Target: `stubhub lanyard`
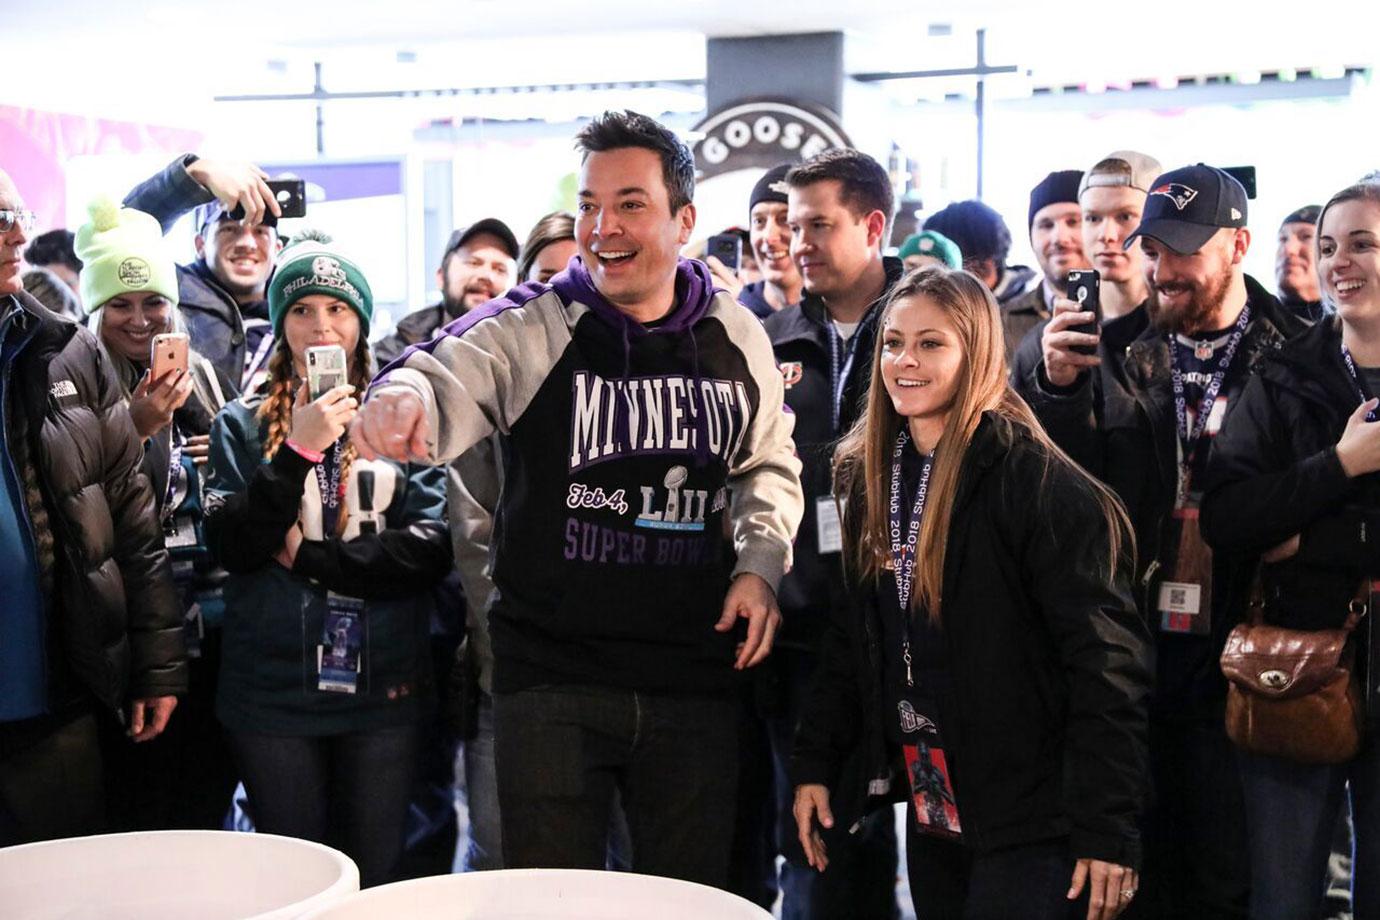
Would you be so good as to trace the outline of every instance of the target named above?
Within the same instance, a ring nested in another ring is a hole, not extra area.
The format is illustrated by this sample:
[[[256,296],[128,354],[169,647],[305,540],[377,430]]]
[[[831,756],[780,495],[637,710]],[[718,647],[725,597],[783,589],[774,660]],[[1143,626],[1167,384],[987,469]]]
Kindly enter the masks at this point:
[[[1353,358],[1344,342],[1340,347],[1343,360],[1359,398],[1361,404],[1373,397],[1368,396],[1356,368]],[[1366,414],[1366,422],[1375,422],[1377,418],[1375,409]]]
[[[918,540],[932,467],[933,455],[925,456],[904,545],[901,539],[901,506],[902,460],[905,451],[911,440],[908,428],[903,425],[898,435],[893,458],[889,508],[890,546],[902,623],[902,649],[908,687],[913,686],[909,632],[909,602],[913,587]]]
[[[317,480],[321,495],[322,507],[323,538],[328,539],[335,533],[338,520],[342,493],[341,470],[343,455],[343,439],[334,443],[327,449],[323,462],[317,466],[318,473]]]
[[[1187,402],[1177,337],[1172,333],[1168,335],[1171,358],[1171,379],[1175,404],[1177,431],[1182,450],[1181,459],[1181,491],[1185,488],[1194,453],[1206,428],[1207,422],[1250,320],[1251,306],[1247,304],[1242,310],[1227,346],[1204,392],[1191,431],[1187,419]]]

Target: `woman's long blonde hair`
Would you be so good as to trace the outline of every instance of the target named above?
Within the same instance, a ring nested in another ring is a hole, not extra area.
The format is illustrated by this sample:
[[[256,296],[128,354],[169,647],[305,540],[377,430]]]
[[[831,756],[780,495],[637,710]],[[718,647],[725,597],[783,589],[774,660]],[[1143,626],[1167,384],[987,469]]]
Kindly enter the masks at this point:
[[[865,411],[840,442],[833,457],[836,494],[848,501],[848,514],[862,514],[861,527],[845,527],[845,561],[863,578],[880,579],[891,561],[888,509],[892,459],[898,433],[907,420],[896,411],[880,374],[886,323],[894,307],[905,298],[926,297],[949,317],[957,332],[962,352],[958,386],[936,449],[926,508],[917,547],[916,584],[911,596],[912,609],[925,609],[932,623],[941,622],[942,586],[948,535],[966,453],[984,413],[991,411],[1015,424],[1045,449],[1047,464],[1064,463],[1087,481],[1108,523],[1111,567],[1134,542],[1130,522],[1120,502],[1109,489],[1087,474],[1052,442],[1026,403],[1009,386],[999,307],[985,284],[966,271],[929,266],[908,272],[892,290],[878,319],[869,393]]]
[[[298,387],[302,383],[296,378],[291,352],[285,335],[279,333],[267,369],[266,394],[255,415],[267,428],[263,443],[263,459],[270,460],[291,433],[292,411]],[[349,383],[355,387],[355,398],[361,399],[372,377],[374,359],[362,327],[360,337],[350,362]],[[348,483],[352,464],[357,455],[355,445],[347,440],[341,459],[341,483]],[[342,500],[337,521],[336,536],[344,533],[348,515],[345,504]]]

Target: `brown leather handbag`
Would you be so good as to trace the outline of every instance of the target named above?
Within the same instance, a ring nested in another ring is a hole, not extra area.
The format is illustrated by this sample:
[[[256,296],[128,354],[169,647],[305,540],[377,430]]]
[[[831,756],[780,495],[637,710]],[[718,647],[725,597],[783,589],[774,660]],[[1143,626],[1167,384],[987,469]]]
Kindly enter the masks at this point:
[[[1231,741],[1247,752],[1308,764],[1335,764],[1351,760],[1359,751],[1364,725],[1364,706],[1359,681],[1353,671],[1355,652],[1347,640],[1368,608],[1370,581],[1366,582],[1350,605],[1347,621],[1338,629],[1307,631],[1264,625],[1262,596],[1258,579],[1251,603],[1251,621],[1237,625],[1229,635],[1219,663],[1228,681],[1226,728]]]

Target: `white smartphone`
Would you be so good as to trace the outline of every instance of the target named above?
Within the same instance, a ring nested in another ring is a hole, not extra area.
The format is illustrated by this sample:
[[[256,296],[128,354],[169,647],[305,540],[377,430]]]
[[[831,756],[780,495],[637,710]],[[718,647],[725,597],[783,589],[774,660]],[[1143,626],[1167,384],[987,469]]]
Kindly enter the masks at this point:
[[[307,378],[310,400],[314,401],[333,388],[344,385],[348,382],[345,351],[342,346],[335,345],[309,347],[306,352]]]
[[[150,381],[156,383],[168,374],[179,370],[184,372],[188,369],[189,353],[188,335],[184,333],[165,333],[155,335],[151,342]]]

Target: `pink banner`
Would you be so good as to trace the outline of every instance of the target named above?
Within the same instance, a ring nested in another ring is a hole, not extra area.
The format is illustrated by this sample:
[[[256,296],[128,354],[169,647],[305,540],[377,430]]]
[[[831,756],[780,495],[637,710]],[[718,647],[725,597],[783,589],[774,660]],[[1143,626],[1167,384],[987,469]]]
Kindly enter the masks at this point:
[[[203,135],[191,130],[95,118],[0,105],[0,165],[14,180],[28,207],[39,215],[39,231],[64,226],[66,198],[65,164],[71,157],[98,154],[136,154],[157,152],[170,158],[181,152],[198,149]]]

